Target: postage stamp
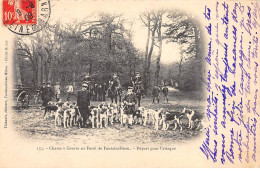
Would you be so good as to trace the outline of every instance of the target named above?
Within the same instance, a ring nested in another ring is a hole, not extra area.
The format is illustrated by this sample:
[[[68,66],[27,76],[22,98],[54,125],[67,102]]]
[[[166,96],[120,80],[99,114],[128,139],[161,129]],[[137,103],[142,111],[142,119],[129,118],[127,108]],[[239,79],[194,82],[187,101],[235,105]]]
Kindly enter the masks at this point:
[[[50,15],[50,1],[48,0],[3,0],[3,21],[4,25],[8,27],[8,29],[14,33],[21,35],[27,35],[35,33],[41,30],[46,24],[49,19]]]
[[[29,25],[36,24],[37,22],[37,17],[36,0],[3,0],[3,21],[6,25],[17,24]]]

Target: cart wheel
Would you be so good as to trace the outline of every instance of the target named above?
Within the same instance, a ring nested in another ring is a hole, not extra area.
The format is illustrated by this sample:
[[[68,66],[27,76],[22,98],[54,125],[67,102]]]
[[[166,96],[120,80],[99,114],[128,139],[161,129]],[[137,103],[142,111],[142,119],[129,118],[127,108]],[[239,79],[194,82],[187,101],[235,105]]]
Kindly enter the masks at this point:
[[[17,106],[18,108],[23,107],[28,107],[29,105],[29,95],[27,91],[22,91],[18,96],[16,102],[17,102]]]

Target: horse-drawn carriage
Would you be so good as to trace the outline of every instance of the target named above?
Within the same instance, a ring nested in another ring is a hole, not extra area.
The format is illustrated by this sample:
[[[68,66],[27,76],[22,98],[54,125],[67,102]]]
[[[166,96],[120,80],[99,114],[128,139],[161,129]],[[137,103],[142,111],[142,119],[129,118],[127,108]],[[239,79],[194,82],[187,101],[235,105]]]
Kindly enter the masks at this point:
[[[15,87],[13,90],[13,98],[14,104],[18,109],[23,108],[28,108],[30,100],[30,92],[29,94],[30,87],[25,87],[25,86],[21,84],[17,84],[13,86]]]

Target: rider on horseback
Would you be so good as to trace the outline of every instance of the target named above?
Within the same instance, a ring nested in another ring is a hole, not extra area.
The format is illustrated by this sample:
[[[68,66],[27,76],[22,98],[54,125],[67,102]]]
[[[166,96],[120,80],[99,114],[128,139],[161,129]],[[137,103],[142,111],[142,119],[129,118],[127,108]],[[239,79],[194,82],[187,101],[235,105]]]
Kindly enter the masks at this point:
[[[144,89],[142,84],[143,82],[139,72],[136,72],[136,75],[132,78],[133,90],[136,94],[139,90],[140,92],[142,97],[144,94]]]
[[[111,98],[112,104],[113,102],[113,97],[115,97],[115,101],[117,104],[117,97],[120,93],[122,89],[120,82],[120,80],[118,78],[117,74],[115,73],[109,82],[109,87],[108,89],[109,95]],[[118,100],[121,101],[121,99]]]
[[[89,75],[85,75],[87,76],[84,76],[83,81],[84,82],[89,85],[90,85],[90,84],[92,80],[92,79]]]
[[[133,77],[132,82],[133,86],[137,85],[141,85],[142,83],[142,79],[139,72],[136,72],[136,75]]]
[[[117,74],[115,73],[109,82],[109,89],[113,90],[116,89],[120,88],[121,87],[120,80],[118,78]]]

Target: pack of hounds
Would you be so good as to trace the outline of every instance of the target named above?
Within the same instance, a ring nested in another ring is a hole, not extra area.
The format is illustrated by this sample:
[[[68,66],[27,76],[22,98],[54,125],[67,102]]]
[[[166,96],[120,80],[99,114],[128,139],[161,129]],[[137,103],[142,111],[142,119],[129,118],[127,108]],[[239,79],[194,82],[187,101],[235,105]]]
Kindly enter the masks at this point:
[[[194,110],[184,108],[182,111],[166,110],[162,108],[157,110],[152,109],[148,109],[144,107],[138,107],[133,115],[130,115],[126,112],[129,105],[126,101],[118,104],[114,103],[107,103],[103,102],[96,106],[89,106],[90,114],[88,117],[87,123],[90,123],[92,128],[101,128],[111,126],[117,123],[121,124],[123,126],[128,125],[139,124],[145,126],[150,125],[156,130],[169,130],[170,128],[173,130],[179,129],[181,132],[185,127],[193,130],[203,130],[202,116],[200,115]],[[78,126],[81,128],[83,124],[83,117],[79,110],[76,102],[67,101],[65,102],[51,102],[51,100],[45,108],[44,119],[48,117],[55,116],[55,126],[63,126],[64,128],[68,128],[74,126]],[[189,122],[186,124],[182,124],[185,119]]]

